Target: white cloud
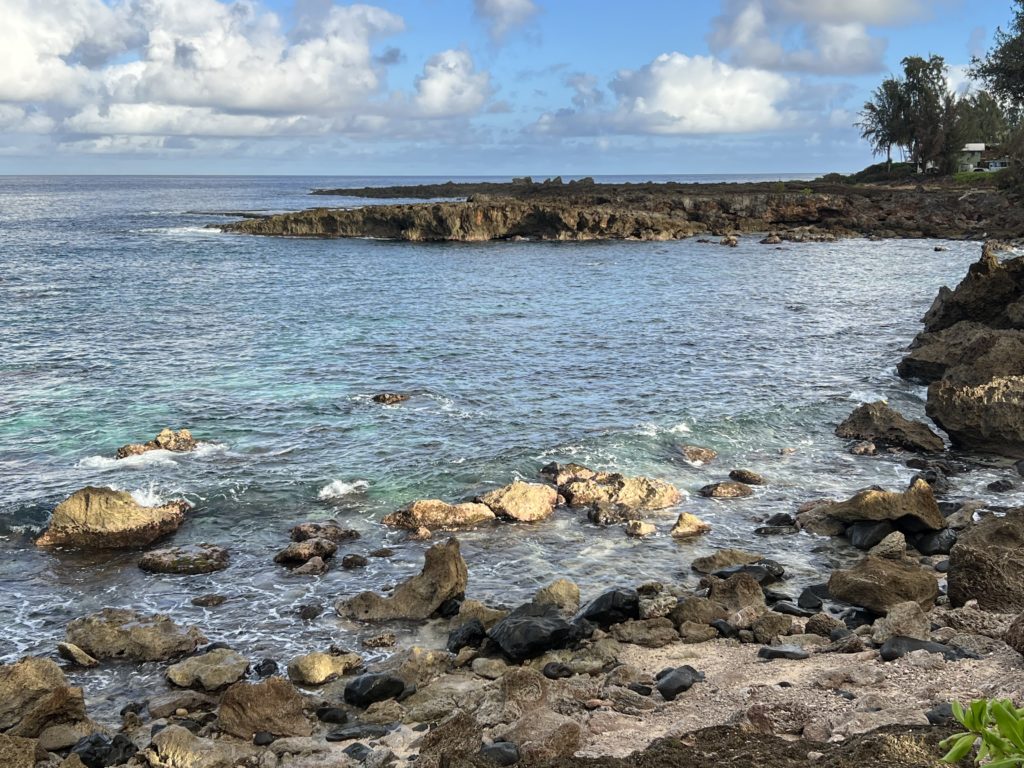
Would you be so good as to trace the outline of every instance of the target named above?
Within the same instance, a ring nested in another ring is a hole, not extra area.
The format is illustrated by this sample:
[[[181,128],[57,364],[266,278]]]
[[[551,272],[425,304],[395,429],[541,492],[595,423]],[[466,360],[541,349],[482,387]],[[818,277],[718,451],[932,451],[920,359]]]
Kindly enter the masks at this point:
[[[724,0],[722,13],[714,19],[708,39],[712,51],[738,65],[785,71],[795,71],[819,74],[862,74],[883,70],[887,39],[872,33],[869,27],[886,27],[905,23],[921,18],[930,12],[931,6],[941,5],[947,0],[828,0]]]
[[[488,27],[492,38],[498,41],[502,40],[512,31],[528,23],[537,13],[539,9],[533,0],[474,0],[474,12]]]
[[[476,71],[471,57],[466,51],[446,50],[434,56],[426,63],[423,74],[417,81],[415,103],[420,113],[429,117],[467,115],[480,110],[490,94],[490,79],[488,73]]]
[[[0,131],[12,134],[43,134],[51,132],[55,125],[54,121],[46,115],[36,111],[28,111],[20,107],[8,104],[0,104]]]
[[[782,128],[791,122],[793,115],[779,105],[790,95],[791,85],[786,78],[778,74],[752,68],[733,67],[711,57],[686,55],[676,52],[660,55],[651,63],[636,70],[622,70],[608,86],[616,98],[616,106],[609,110],[591,109],[577,100],[577,107],[543,115],[534,128],[542,132],[581,135],[607,133],[670,135],[755,132]]]

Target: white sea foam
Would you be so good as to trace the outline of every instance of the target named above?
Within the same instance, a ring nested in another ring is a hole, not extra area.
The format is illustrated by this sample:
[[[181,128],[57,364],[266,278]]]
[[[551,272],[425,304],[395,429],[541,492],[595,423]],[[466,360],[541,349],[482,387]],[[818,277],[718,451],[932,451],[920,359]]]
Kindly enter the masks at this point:
[[[78,468],[106,471],[114,469],[175,465],[174,454],[170,451],[159,449],[119,459],[107,456],[95,455],[84,458],[77,463]]]
[[[199,458],[203,458],[216,453],[221,453],[227,450],[228,446],[222,443],[208,442],[199,442],[193,451],[188,454]]]
[[[853,391],[848,395],[847,399],[855,402],[870,403],[880,401],[887,404],[887,398],[883,395],[877,392],[867,391]]]
[[[162,506],[166,500],[156,491],[155,484],[151,483],[146,488],[130,490],[130,494],[137,503],[143,506],[150,507]]]
[[[369,488],[369,482],[364,480],[356,480],[352,482],[348,482],[340,480],[335,480],[319,490],[318,499],[325,500],[340,498],[350,494],[362,491]]]

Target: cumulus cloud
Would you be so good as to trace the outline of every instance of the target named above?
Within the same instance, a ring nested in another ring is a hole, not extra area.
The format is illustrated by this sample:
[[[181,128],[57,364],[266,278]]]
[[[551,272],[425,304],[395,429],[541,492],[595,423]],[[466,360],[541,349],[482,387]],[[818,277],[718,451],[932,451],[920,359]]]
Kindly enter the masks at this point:
[[[533,0],[474,0],[474,14],[487,25],[491,37],[497,41],[503,40],[510,32],[527,24],[537,13],[539,9]]]
[[[56,132],[82,143],[89,136],[173,136],[242,137],[320,134],[329,131],[361,133],[376,130],[406,130],[400,125],[422,117],[460,119],[483,110],[491,94],[489,74],[478,70],[466,51],[443,51],[428,60],[412,91],[387,92],[387,69],[404,59],[399,48],[376,49],[377,42],[405,29],[401,16],[371,5],[336,5],[328,0],[299,0],[291,27],[254,0],[123,0],[109,5],[102,0],[3,0],[4,22],[0,27],[0,130],[11,133]],[[152,141],[95,141],[96,148],[155,146]]]
[[[883,0],[724,0],[722,13],[714,19],[708,39],[712,51],[737,65],[782,71],[794,71],[818,74],[862,74],[883,70],[887,40],[872,33],[869,27],[891,26],[919,19],[930,11],[929,6],[943,1],[906,0],[899,2]]]
[[[779,129],[790,123],[793,116],[781,105],[790,93],[791,85],[786,78],[776,73],[750,68],[735,67],[711,57],[686,55],[675,52],[659,55],[652,63],[635,70],[622,70],[608,86],[615,98],[615,106],[609,109],[596,108],[602,101],[592,96],[593,83],[577,76],[569,81],[576,88],[575,108],[542,115],[534,130],[547,133],[590,135],[609,133],[672,135],[752,132]]]

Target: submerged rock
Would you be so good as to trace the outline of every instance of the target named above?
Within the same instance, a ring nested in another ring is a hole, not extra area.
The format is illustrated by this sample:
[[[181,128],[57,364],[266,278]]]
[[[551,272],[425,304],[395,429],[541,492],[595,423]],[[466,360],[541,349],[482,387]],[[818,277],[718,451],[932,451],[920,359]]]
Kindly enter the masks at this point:
[[[340,601],[336,607],[339,614],[345,617],[370,621],[400,619],[422,620],[428,618],[447,600],[464,594],[468,578],[467,567],[461,555],[458,541],[452,537],[447,542],[430,547],[425,554],[425,563],[421,573],[398,585],[390,597],[384,597],[371,592],[364,592],[350,599]]]
[[[761,555],[730,548],[717,550],[710,555],[694,559],[691,564],[691,569],[699,573],[708,574],[736,565],[750,564],[762,559]]]
[[[479,503],[469,503],[451,504],[435,499],[416,500],[406,507],[384,517],[382,521],[384,525],[410,530],[425,528],[430,530],[439,529],[456,529],[470,527],[495,520],[495,514],[487,505]]]
[[[753,489],[744,483],[733,481],[724,481],[703,486],[699,492],[704,497],[720,499],[749,497],[754,493]]]
[[[307,563],[315,558],[323,560],[333,557],[337,550],[337,543],[325,538],[311,538],[296,542],[292,542],[274,556],[274,562],[283,565],[299,565]]]
[[[177,500],[158,507],[143,507],[128,492],[98,487],[86,487],[71,495],[54,509],[48,528],[35,542],[37,546],[58,546],[93,549],[132,548],[146,546],[161,537],[174,532],[180,527],[190,506],[184,500]]]
[[[682,445],[679,450],[686,461],[697,466],[702,466],[709,463],[717,457],[718,453],[714,450],[709,448],[692,445]]]
[[[312,732],[312,725],[303,712],[304,699],[291,683],[279,677],[272,677],[258,683],[238,682],[229,687],[222,698],[218,716],[218,725],[221,731],[248,741],[258,732],[268,732],[277,737],[296,736],[309,736]]]
[[[140,559],[139,566],[142,570],[153,573],[176,574],[201,574],[223,570],[229,566],[229,554],[226,549],[210,544],[196,544],[159,549],[146,552]]]
[[[683,512],[679,516],[669,534],[674,538],[681,539],[692,538],[708,532],[712,529],[710,525],[693,514]]]
[[[558,495],[554,488],[540,484],[516,481],[509,485],[481,496],[479,501],[500,517],[520,522],[533,522],[545,519],[551,515],[555,508]]]
[[[335,520],[324,522],[308,522],[294,526],[290,531],[290,537],[293,542],[300,542],[316,538],[325,539],[337,543],[347,542],[360,538],[360,534],[355,530],[344,528]]]
[[[159,449],[175,452],[186,452],[194,450],[198,444],[188,429],[181,429],[176,432],[169,428],[165,428],[156,435],[154,439],[142,444],[127,444],[117,449],[116,458],[121,459]]]
[[[165,615],[145,615],[131,610],[106,608],[96,613],[73,620],[66,627],[66,642],[76,645],[97,659],[127,659],[135,661],[160,661],[193,652],[206,639],[195,626],[184,630]]]
[[[385,405],[394,405],[408,400],[410,396],[408,394],[391,392],[376,393],[372,398],[373,402]]]
[[[939,594],[937,581],[932,575],[913,564],[875,557],[869,555],[850,569],[833,571],[828,583],[828,590],[834,598],[865,608],[876,613],[884,613],[897,604],[913,600],[926,610],[931,608]]]
[[[731,480],[747,485],[765,485],[767,482],[764,476],[752,471],[748,469],[734,469],[728,474]]]
[[[944,529],[947,524],[935,500],[931,487],[923,479],[915,477],[906,491],[901,493],[872,489],[861,491],[848,500],[823,507],[824,513],[831,519],[846,523],[889,521],[898,529],[908,532]]]
[[[907,419],[891,408],[883,401],[859,405],[836,429],[836,435],[845,438],[871,442],[880,446],[901,448],[912,451],[929,452],[942,452],[945,447],[943,440],[925,424]]]
[[[962,532],[949,554],[948,589],[950,601],[954,606],[961,606],[970,600],[977,600],[979,607],[989,611],[1016,612],[1024,611],[1024,511],[1017,509],[1002,517],[990,516]]]

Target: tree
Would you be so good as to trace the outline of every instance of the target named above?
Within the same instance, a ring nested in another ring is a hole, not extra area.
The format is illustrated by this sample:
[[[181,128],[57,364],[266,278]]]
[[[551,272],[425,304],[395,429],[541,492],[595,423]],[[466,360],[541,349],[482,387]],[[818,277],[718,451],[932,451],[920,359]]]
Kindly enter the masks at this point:
[[[861,136],[871,144],[873,154],[879,155],[884,153],[887,159],[887,163],[891,168],[893,147],[906,146],[908,142],[904,120],[904,100],[901,82],[890,76],[874,91],[872,100],[865,103],[859,121],[855,125],[861,129]]]
[[[909,136],[910,160],[922,169],[927,167],[928,163],[938,161],[942,154],[946,133],[952,128],[943,121],[956,118],[955,104],[947,104],[947,68],[942,56],[932,55],[926,60],[920,57],[907,57],[902,60],[904,71],[903,91],[904,95],[904,123]]]
[[[990,144],[1001,144],[1007,139],[1010,128],[1007,116],[999,102],[988,91],[982,90],[967,95],[961,101],[961,113],[960,118],[966,141]]]
[[[970,72],[971,76],[984,82],[995,97],[1003,102],[1010,109],[1015,123],[1019,119],[1024,108],[1024,0],[1015,0],[1014,18],[1009,29],[997,28],[994,37],[994,46],[983,59],[974,58]]]

